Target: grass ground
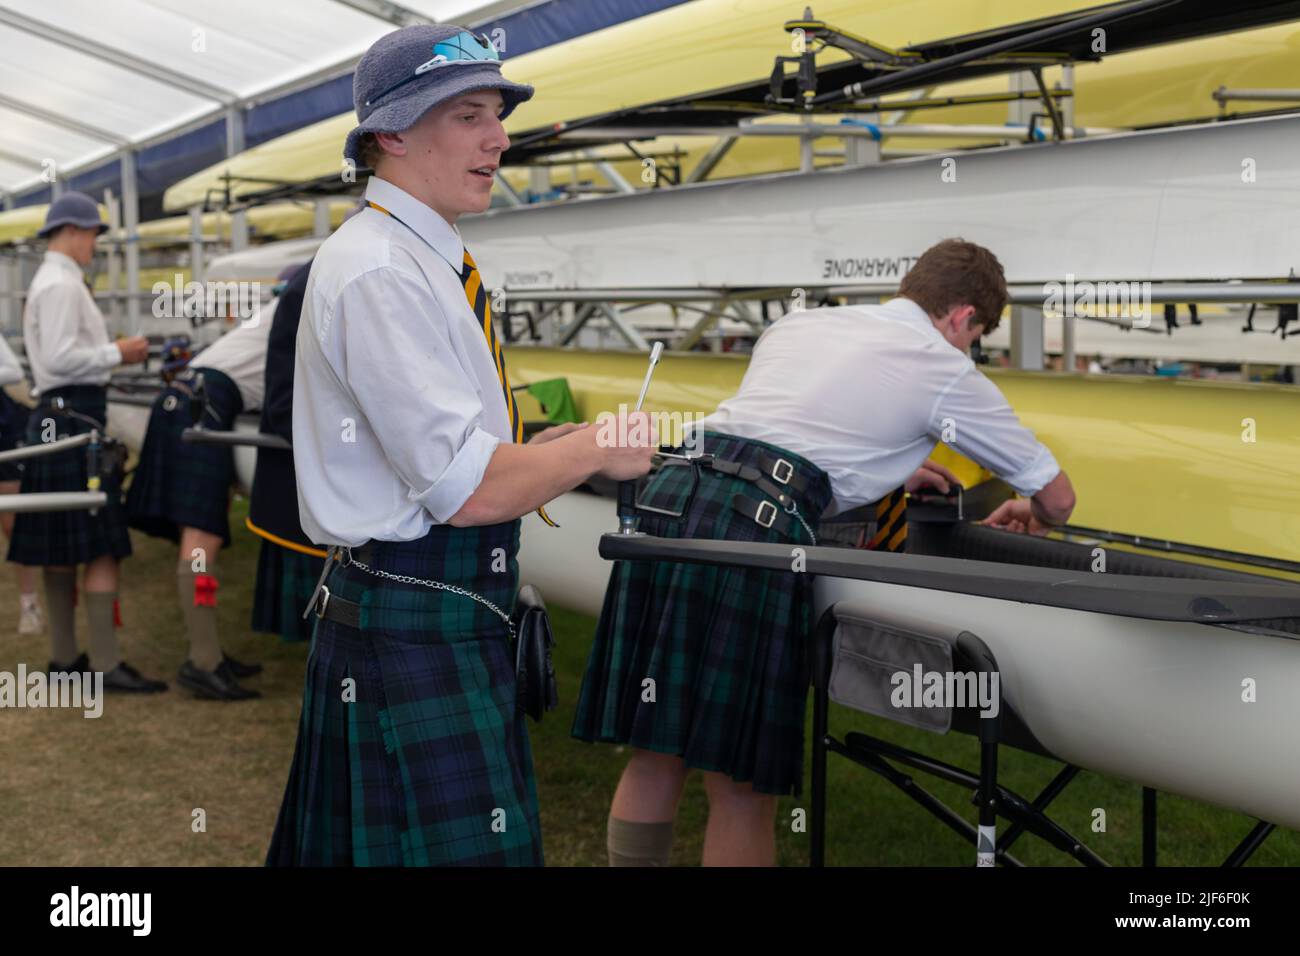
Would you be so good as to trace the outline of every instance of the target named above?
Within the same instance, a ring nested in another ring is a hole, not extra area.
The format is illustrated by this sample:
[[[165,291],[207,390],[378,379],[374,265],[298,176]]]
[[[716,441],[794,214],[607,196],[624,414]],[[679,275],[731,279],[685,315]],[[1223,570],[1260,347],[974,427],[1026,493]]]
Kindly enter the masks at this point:
[[[166,694],[146,699],[110,697],[100,720],[85,720],[79,710],[7,710],[0,712],[0,865],[259,865],[264,857],[292,755],[307,647],[251,632],[248,626],[258,541],[242,530],[244,506],[237,501],[232,514],[236,543],[220,557],[220,616],[225,649],[240,659],[262,661],[266,672],[249,682],[265,695],[255,702],[225,704],[197,701],[174,685]],[[548,865],[603,865],[607,807],[626,756],[618,747],[582,744],[567,737],[594,620],[557,608],[553,610],[562,705],[539,725],[530,724],[538,778]],[[972,849],[879,778],[838,758],[831,758],[828,864],[962,866],[972,863]],[[122,643],[126,658],[147,674],[171,680],[185,655],[174,584],[175,550],[166,542],[135,535],[135,556],[125,564]],[[1140,860],[1140,790],[1134,785],[1084,774],[1057,800],[1053,816],[1113,864],[1136,865]],[[1161,864],[1218,864],[1253,824],[1246,816],[1163,795],[1160,806]],[[833,707],[832,732],[863,731],[974,768],[975,743],[961,734],[939,737]],[[17,599],[12,574],[0,574],[0,670],[43,666],[49,655],[46,637],[16,637]],[[700,780],[690,779],[676,829],[674,864],[691,865],[699,861],[706,804]],[[1003,783],[1030,797],[1056,773],[1055,764],[1008,750],[999,766]],[[808,863],[808,836],[791,825],[808,792],[803,800],[784,799],[778,815],[778,862],[796,867]],[[1280,830],[1255,854],[1255,865],[1300,865],[1300,834]],[[1064,859],[1033,837],[1023,837],[1014,850],[1028,864],[1058,864]],[[930,788],[971,820],[975,817],[962,790],[935,782]],[[1091,833],[1094,807],[1106,810],[1106,833]],[[191,824],[196,807],[206,813],[206,832],[194,833]]]

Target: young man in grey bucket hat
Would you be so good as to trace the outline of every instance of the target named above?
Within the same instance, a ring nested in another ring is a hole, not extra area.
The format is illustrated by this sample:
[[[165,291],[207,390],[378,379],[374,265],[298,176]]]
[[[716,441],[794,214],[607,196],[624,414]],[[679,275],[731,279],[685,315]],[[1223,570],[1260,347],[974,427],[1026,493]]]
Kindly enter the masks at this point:
[[[93,198],[71,191],[52,202],[39,236],[48,239],[48,248],[30,286],[23,317],[24,342],[39,403],[26,424],[28,445],[105,429],[106,388],[112,370],[120,364],[139,363],[147,358],[147,340],[139,336],[110,342],[104,319],[87,288],[82,271],[93,259],[96,240],[106,229]],[[93,513],[85,510],[18,513],[8,555],[9,561],[43,568],[52,650],[49,673],[103,671],[105,689],[122,692],[151,693],[166,690],[166,684],[143,676],[120,658],[115,633],[120,561],[132,553],[121,497],[120,478],[110,473],[100,486],[108,495],[107,505]],[[88,467],[84,451],[76,448],[27,460],[22,478],[21,493],[78,492],[87,489]],[[89,635],[89,655],[78,654],[74,628],[77,565],[85,565],[83,588]]]
[[[526,444],[493,322],[489,295],[455,225],[459,216],[488,208],[495,172],[509,143],[501,122],[533,89],[505,80],[491,43],[456,26],[418,26],[379,39],[361,61],[353,81],[359,125],[348,137],[344,155],[375,170],[365,192],[369,206],[322,244],[310,271],[296,347],[292,432],[301,525],[312,542],[331,550],[310,608],[316,615],[296,750],[267,862],[274,865],[538,865],[543,859],[530,747],[516,693],[508,614],[515,599],[520,518],[595,475],[625,480],[648,472],[654,443],[617,447],[598,442],[602,429],[567,424],[541,432]],[[640,437],[651,430],[642,415],[616,433]]]

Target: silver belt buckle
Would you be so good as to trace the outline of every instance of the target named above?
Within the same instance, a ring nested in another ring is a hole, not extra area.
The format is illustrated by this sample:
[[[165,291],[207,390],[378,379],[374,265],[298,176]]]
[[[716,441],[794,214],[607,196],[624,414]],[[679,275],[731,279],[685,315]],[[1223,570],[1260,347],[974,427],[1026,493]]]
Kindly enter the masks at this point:
[[[766,529],[770,529],[773,525],[779,512],[775,505],[768,501],[764,501],[760,503],[757,513],[754,518],[757,524]],[[764,508],[769,509],[770,513],[765,520],[764,513]]]
[[[317,600],[316,605],[315,612],[318,619],[324,619],[330,598],[330,592],[327,586],[322,584],[320,590],[322,596]]]
[[[788,484],[794,473],[794,468],[792,464],[783,458],[778,460],[773,464],[771,475],[774,479],[782,484]]]

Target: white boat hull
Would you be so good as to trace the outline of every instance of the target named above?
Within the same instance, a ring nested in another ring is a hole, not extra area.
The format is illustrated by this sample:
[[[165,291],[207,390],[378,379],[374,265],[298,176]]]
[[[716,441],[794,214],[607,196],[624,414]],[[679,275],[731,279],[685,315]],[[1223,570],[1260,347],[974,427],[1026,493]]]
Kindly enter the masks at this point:
[[[954,638],[965,629],[984,640],[998,661],[1002,694],[1045,748],[1062,760],[1090,770],[1239,811],[1275,824],[1300,829],[1300,674],[1300,640],[1245,632],[1209,625],[1144,620],[870,582],[819,577],[816,583],[818,611],[843,598],[865,603],[882,623]],[[1255,700],[1243,700],[1246,682],[1253,682]]]

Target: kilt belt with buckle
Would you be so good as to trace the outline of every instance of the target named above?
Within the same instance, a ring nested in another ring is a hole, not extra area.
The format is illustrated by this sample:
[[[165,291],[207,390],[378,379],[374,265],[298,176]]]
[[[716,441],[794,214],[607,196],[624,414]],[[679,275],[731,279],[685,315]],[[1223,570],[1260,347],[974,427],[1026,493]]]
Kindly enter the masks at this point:
[[[481,604],[496,614],[506,626],[512,640],[515,635],[515,626],[509,615],[484,597],[471,590],[451,584],[403,575],[397,575],[369,567],[375,554],[376,542],[372,541],[358,547],[330,546],[327,551],[327,557],[315,589],[302,615],[304,620],[313,612],[318,619],[326,619],[354,629],[361,629],[361,605],[331,593],[325,582],[336,560],[344,567],[354,566],[366,573],[398,583],[418,585],[467,597]]]
[[[791,493],[804,494],[808,489],[808,480],[797,473],[793,465],[786,459],[765,454],[758,455],[758,467],[705,455],[691,457],[663,455],[665,466],[698,466],[751,483],[762,493],[777,502],[756,499],[739,493],[732,497],[731,508],[765,529],[772,529],[782,534],[789,534],[796,521],[804,526],[815,543],[816,537],[811,528],[798,511],[798,505]]]

